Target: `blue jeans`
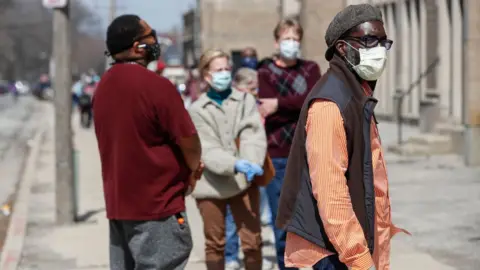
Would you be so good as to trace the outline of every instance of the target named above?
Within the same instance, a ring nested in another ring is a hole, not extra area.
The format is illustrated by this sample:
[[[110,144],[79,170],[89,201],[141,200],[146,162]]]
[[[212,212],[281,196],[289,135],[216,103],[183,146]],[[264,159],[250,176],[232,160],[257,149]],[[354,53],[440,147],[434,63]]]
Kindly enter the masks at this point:
[[[227,206],[226,219],[225,218],[226,226],[226,234],[225,257],[225,262],[228,263],[232,261],[237,261],[239,260],[238,256],[239,252],[239,239],[238,235],[236,231],[236,226],[232,215],[229,206]],[[266,190],[263,186],[259,188],[261,198],[260,205],[260,211],[262,216],[262,220],[267,219],[270,224],[272,220],[271,217],[271,213],[267,196]]]
[[[226,219],[225,217],[226,226],[225,230],[226,234],[225,257],[225,262],[228,263],[233,261],[237,261],[239,260],[238,256],[239,252],[239,239],[238,235],[236,231],[236,226],[229,206],[227,206]]]
[[[339,255],[331,255],[321,260],[316,264],[313,266],[313,270],[348,270],[347,266],[340,262],[338,256]]]
[[[274,166],[276,172],[275,176],[266,188],[267,193],[270,206],[270,208],[272,211],[272,225],[274,230],[277,261],[279,269],[282,270],[288,269],[292,270],[298,268],[286,268],[284,261],[284,255],[286,243],[286,231],[276,227],[275,222],[279,203],[279,199],[283,183],[287,162],[287,158],[272,158],[272,162]]]

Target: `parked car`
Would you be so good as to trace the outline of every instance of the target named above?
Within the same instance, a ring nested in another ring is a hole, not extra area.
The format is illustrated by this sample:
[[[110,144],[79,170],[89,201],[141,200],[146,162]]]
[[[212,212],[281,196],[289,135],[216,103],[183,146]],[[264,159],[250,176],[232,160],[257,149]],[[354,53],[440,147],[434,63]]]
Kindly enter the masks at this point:
[[[8,94],[10,92],[9,89],[9,85],[8,81],[0,81],[0,94]]]
[[[17,94],[24,95],[29,94],[31,89],[30,84],[26,81],[18,81],[15,83],[16,91],[19,93]]]

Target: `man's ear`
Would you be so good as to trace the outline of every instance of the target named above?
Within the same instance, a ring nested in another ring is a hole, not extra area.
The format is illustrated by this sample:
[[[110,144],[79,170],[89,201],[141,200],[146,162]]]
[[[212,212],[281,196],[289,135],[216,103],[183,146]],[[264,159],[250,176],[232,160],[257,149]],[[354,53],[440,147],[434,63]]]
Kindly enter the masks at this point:
[[[345,47],[346,45],[344,41],[339,41],[335,44],[335,48],[336,50],[342,58],[345,57],[346,53]]]
[[[279,40],[275,40],[274,46],[277,51],[281,48],[280,47],[279,42],[280,44]]]
[[[135,41],[132,47],[134,51],[135,54],[139,54],[143,55],[145,51],[144,44],[139,43],[141,42]]]

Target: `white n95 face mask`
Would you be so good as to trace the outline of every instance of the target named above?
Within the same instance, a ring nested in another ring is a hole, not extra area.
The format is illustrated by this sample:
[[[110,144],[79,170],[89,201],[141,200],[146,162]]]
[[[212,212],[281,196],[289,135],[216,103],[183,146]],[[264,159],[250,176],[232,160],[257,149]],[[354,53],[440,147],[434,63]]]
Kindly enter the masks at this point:
[[[352,66],[353,70],[357,73],[359,77],[367,81],[374,81],[379,79],[383,72],[385,68],[387,59],[387,51],[385,47],[381,46],[370,48],[363,48],[357,49],[347,43],[350,46],[359,52],[360,56],[360,61],[358,65],[354,65],[347,60]]]

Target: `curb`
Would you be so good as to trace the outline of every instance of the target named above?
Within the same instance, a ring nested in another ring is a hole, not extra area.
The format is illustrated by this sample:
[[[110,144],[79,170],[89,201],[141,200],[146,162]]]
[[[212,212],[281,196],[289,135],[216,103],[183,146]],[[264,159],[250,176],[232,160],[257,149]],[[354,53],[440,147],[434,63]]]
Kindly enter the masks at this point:
[[[28,217],[29,203],[29,199],[36,169],[36,163],[39,155],[41,142],[44,136],[45,130],[44,128],[40,128],[35,134],[32,140],[28,143],[30,148],[25,165],[24,171],[20,180],[20,184],[18,192],[7,233],[6,239],[3,248],[0,259],[0,269],[5,270],[16,270],[20,262],[26,233]]]

